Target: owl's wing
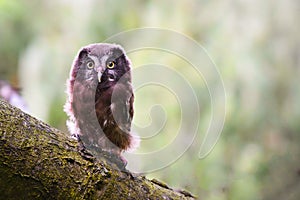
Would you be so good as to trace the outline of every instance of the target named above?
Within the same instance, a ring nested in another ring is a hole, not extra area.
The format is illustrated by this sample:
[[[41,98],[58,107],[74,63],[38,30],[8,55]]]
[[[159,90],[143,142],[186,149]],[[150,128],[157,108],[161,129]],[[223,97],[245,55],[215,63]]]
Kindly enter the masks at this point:
[[[133,117],[134,112],[133,105],[134,99],[134,95],[133,92],[129,100],[129,108],[130,120],[130,124],[131,124]]]
[[[128,94],[124,95],[121,95],[120,98],[113,102],[112,102],[111,106],[113,117],[120,129],[128,133],[130,132],[132,119],[133,117],[133,103],[134,97],[132,93],[129,93],[129,91],[125,92]]]

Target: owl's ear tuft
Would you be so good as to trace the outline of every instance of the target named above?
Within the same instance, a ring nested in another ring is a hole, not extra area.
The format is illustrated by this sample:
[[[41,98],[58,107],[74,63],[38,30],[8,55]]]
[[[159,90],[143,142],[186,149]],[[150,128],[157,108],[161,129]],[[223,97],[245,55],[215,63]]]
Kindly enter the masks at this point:
[[[81,49],[78,55],[79,60],[81,60],[87,56],[88,54],[88,50],[86,48],[82,48],[84,49]]]

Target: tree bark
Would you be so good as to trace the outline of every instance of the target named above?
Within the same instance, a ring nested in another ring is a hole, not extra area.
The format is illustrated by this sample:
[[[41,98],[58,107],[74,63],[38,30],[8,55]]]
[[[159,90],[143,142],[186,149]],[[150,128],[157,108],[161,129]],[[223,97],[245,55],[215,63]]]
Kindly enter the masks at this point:
[[[156,180],[148,180],[142,176],[135,177],[129,172],[124,172],[119,170],[110,163],[104,156],[103,159],[98,159],[88,154],[81,152],[78,147],[78,142],[61,132],[38,120],[5,102],[0,100],[0,198],[3,199],[106,199],[194,199],[191,195],[186,192],[178,192],[173,190]]]

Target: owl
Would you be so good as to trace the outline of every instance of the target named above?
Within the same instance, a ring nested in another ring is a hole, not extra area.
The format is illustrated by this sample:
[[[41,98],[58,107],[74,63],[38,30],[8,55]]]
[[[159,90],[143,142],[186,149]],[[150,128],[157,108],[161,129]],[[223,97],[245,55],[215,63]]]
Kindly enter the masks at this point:
[[[124,49],[118,44],[98,43],[96,44],[91,44],[80,49],[73,62],[70,72],[70,76],[67,82],[67,93],[68,97],[64,109],[68,116],[67,125],[71,134],[79,140],[85,148],[97,154],[100,151],[105,151],[120,156],[123,151],[127,151],[138,147],[139,140],[137,136],[131,134],[131,124],[134,112],[133,108],[134,96],[131,81],[131,63],[126,55]]]

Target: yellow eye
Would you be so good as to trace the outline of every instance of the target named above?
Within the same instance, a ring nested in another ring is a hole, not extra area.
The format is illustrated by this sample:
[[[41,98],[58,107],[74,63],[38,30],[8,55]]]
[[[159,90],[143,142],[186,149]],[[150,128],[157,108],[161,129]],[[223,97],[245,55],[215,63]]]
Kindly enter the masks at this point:
[[[111,69],[115,67],[115,62],[114,61],[110,61],[109,63],[108,61],[107,68]]]
[[[93,67],[95,66],[93,61],[89,61],[86,65],[89,69],[95,68]]]

